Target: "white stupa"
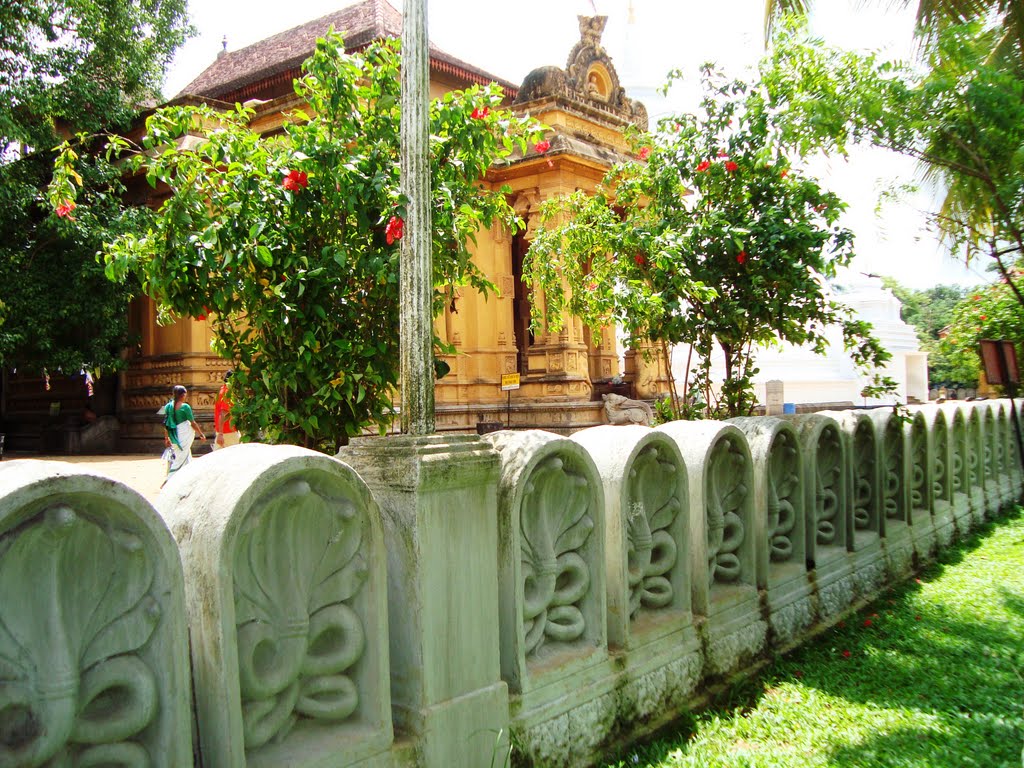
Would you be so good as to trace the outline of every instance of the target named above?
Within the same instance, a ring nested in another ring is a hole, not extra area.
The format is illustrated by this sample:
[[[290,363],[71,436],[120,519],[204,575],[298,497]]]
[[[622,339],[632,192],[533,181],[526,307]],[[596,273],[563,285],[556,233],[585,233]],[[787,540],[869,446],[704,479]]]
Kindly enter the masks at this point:
[[[921,351],[916,332],[900,318],[900,301],[875,277],[849,271],[833,284],[831,291],[834,298],[851,308],[855,316],[872,324],[875,335],[893,357],[884,372],[897,382],[897,395],[884,398],[865,398],[860,393],[869,380],[857,371],[852,360],[843,347],[841,333],[838,327],[828,329],[829,349],[825,355],[816,354],[809,348],[787,344],[758,350],[755,363],[760,370],[755,379],[755,389],[760,403],[766,403],[765,382],[776,380],[783,381],[783,398],[786,403],[874,405],[928,401],[927,353]],[[687,347],[676,349],[673,355],[673,372],[679,384],[684,380]],[[724,378],[724,362],[719,354],[712,359],[712,374],[714,381],[719,382]]]

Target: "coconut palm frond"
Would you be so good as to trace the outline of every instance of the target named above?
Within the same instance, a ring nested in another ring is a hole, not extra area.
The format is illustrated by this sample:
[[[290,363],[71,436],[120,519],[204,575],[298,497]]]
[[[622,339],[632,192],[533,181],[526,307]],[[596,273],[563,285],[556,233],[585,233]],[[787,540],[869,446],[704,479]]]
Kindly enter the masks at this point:
[[[805,15],[809,13],[812,0],[765,0],[764,11],[764,35],[766,41],[770,40],[776,24],[781,17],[788,14]]]

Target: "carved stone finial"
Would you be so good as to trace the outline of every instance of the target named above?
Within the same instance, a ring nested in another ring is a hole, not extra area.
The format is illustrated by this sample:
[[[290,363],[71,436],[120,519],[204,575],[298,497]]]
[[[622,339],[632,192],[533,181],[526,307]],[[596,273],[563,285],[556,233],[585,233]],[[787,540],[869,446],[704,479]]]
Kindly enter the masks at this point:
[[[578,16],[581,40],[584,44],[600,49],[601,48],[600,41],[607,22],[607,16],[595,16],[591,17],[580,15]]]

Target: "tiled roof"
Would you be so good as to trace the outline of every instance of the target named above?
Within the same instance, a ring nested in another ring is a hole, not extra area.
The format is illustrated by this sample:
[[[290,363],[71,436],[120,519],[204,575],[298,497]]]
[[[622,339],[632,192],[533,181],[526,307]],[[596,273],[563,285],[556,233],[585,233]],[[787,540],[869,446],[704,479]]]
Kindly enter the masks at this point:
[[[364,0],[359,3],[300,25],[238,50],[222,54],[176,96],[194,95],[230,101],[245,88],[299,68],[302,62],[312,54],[317,39],[324,37],[332,26],[343,35],[346,49],[355,50],[383,37],[401,37],[402,14],[386,0]],[[515,96],[516,86],[481,70],[448,54],[430,44],[431,67],[468,81],[484,84],[493,81],[503,86],[509,96]]]

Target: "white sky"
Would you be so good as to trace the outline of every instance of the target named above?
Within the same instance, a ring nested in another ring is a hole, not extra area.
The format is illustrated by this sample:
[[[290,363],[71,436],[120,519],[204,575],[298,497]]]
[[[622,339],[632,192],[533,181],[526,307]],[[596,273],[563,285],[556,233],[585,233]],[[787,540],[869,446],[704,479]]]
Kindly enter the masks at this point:
[[[602,40],[630,95],[645,102],[653,119],[665,111],[684,111],[696,103],[697,69],[703,61],[715,61],[730,75],[740,75],[762,55],[763,0],[545,0],[427,0],[429,32],[432,41],[445,51],[499,77],[518,83],[534,68],[550,64],[564,67],[568,53],[579,38],[577,14],[592,15],[595,9],[610,18]],[[959,262],[941,252],[933,236],[923,230],[923,219],[910,204],[890,205],[878,217],[875,213],[879,190],[894,182],[913,181],[916,166],[908,160],[872,149],[848,161],[833,160],[813,169],[823,182],[851,204],[844,223],[857,234],[857,269],[892,276],[914,289],[949,282],[970,284],[987,280],[976,268],[967,271]],[[199,33],[178,52],[167,78],[165,94],[172,97],[214,60],[225,34],[231,51],[351,4],[349,0],[190,0],[191,17]],[[883,49],[893,56],[908,56],[913,17],[906,13],[854,7],[857,0],[818,0],[819,12],[812,19],[812,29],[830,43],[850,48]],[[651,95],[672,67],[682,70],[688,79],[674,89],[667,104]],[[627,23],[629,4],[633,4],[633,24]],[[390,0],[400,10],[402,0]],[[928,203],[922,194],[919,208]]]

